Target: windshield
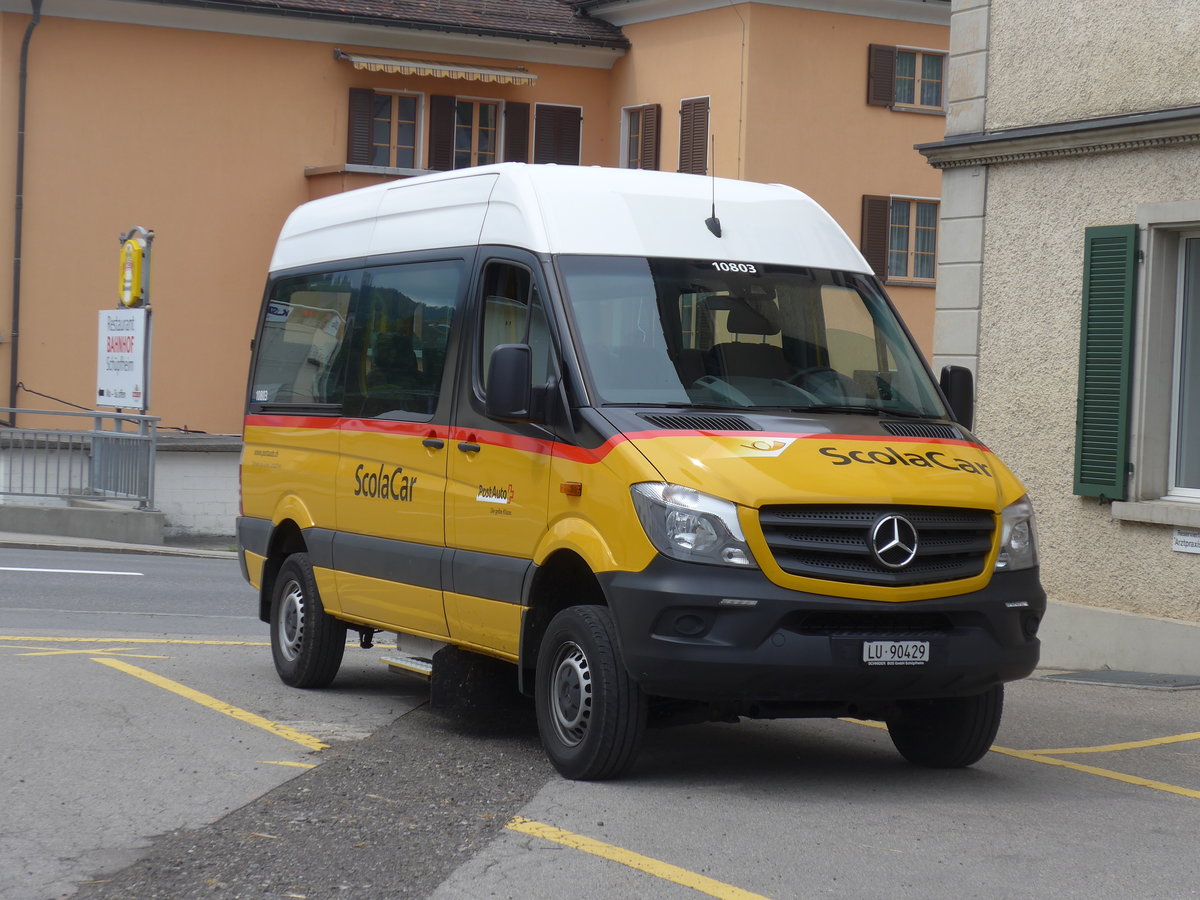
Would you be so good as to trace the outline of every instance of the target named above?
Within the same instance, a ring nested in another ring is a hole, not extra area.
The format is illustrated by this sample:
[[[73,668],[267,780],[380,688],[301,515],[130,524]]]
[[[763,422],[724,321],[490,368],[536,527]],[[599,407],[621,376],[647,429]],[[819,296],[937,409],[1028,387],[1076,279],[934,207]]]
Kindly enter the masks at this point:
[[[562,256],[557,260],[580,349],[600,403],[611,405],[720,406],[734,408],[879,410],[901,415],[945,416],[945,409],[921,361],[873,278],[861,274],[744,262],[618,257]]]

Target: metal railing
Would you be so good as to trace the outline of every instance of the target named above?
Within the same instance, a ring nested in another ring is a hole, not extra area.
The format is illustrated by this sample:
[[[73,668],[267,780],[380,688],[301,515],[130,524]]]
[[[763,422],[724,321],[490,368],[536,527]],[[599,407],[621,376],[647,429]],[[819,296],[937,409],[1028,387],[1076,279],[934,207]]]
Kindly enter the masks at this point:
[[[140,509],[153,509],[158,417],[120,413],[50,411],[0,407],[0,414],[12,421],[14,416],[65,419],[62,428],[0,428],[0,496],[46,497],[50,498],[135,501]],[[91,430],[80,420],[91,419]]]

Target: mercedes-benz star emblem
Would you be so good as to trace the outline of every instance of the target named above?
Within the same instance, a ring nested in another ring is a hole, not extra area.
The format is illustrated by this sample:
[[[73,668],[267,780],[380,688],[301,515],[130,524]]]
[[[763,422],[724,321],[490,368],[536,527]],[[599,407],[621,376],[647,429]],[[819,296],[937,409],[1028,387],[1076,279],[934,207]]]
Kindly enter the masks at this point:
[[[882,565],[890,569],[901,569],[910,564],[916,556],[918,545],[917,529],[905,517],[898,515],[889,515],[881,518],[874,525],[871,532],[871,549],[874,557]]]

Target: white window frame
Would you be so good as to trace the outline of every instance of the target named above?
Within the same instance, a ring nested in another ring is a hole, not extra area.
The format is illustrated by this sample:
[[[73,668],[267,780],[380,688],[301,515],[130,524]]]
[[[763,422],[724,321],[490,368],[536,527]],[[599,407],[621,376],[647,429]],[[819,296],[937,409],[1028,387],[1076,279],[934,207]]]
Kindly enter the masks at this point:
[[[486,103],[496,105],[497,114],[495,158],[494,162],[504,162],[504,154],[505,102],[501,99],[494,96],[480,96],[461,94],[455,94],[454,98],[455,102],[455,130],[457,130],[457,102],[464,101],[475,103]],[[473,123],[472,129],[477,131],[478,123]],[[457,153],[453,149],[451,153]],[[459,171],[455,169],[451,171]]]
[[[1130,459],[1133,467],[1128,500],[1112,503],[1112,515],[1118,519],[1188,527],[1200,527],[1200,495],[1174,489],[1174,446],[1178,348],[1178,326],[1182,288],[1180,278],[1184,235],[1200,236],[1200,200],[1142,204],[1136,209],[1141,263],[1136,281],[1134,354],[1130,417]],[[1164,384],[1173,385],[1170,393],[1162,390]]]
[[[630,122],[630,114],[635,111],[643,110],[655,104],[641,103],[622,107],[620,111],[620,148],[618,164],[620,168],[629,168],[630,157],[629,152]],[[661,122],[660,124],[660,137],[661,135]]]
[[[938,254],[940,247],[941,207],[941,197],[926,197],[889,194],[888,221],[888,240],[885,270],[885,283],[895,285],[936,286]],[[915,221],[916,209],[912,208],[910,217],[906,275],[890,275],[891,239],[891,211],[896,201],[915,203],[932,203],[937,207],[933,267],[933,275],[927,278],[912,275],[915,259]]]
[[[414,167],[386,167],[374,166],[370,168],[386,171],[396,171],[411,172],[424,170],[424,159],[427,147],[428,139],[426,128],[426,93],[406,90],[371,88],[374,94],[401,96],[410,96],[416,98],[417,108],[415,130]]]
[[[1185,243],[1190,240],[1197,240],[1197,253],[1200,253],[1200,230],[1179,232],[1177,252],[1178,269],[1174,319],[1174,341],[1172,357],[1171,424],[1169,435],[1169,452],[1167,487],[1166,495],[1171,498],[1200,501],[1200,488],[1182,487],[1176,484],[1180,422],[1179,415],[1181,404],[1181,374],[1183,350],[1183,321],[1185,309],[1189,299],[1185,294],[1185,266],[1186,260]],[[1200,314],[1200,284],[1192,285],[1191,300],[1193,315]],[[1200,446],[1194,451],[1200,455]],[[1200,359],[1194,362],[1200,365]]]
[[[908,112],[920,112],[936,114],[944,114],[946,109],[949,61],[949,52],[944,49],[909,46],[895,46],[897,73],[893,73],[893,110]],[[920,58],[925,55],[936,55],[942,57],[941,104],[936,106],[919,103],[921,79],[920,74],[922,67]],[[919,55],[917,61],[917,73],[914,78],[914,103],[901,103],[895,99],[896,95],[900,53],[915,53]]]

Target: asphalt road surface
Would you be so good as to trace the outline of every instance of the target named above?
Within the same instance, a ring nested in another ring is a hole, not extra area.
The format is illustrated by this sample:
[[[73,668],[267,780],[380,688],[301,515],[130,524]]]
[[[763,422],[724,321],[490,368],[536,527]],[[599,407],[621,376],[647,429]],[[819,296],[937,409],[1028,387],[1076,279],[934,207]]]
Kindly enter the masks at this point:
[[[541,754],[529,704],[492,679],[454,708],[430,711],[426,685],[388,672],[375,651],[348,649],[346,665],[332,689],[312,693],[287,688],[276,680],[252,597],[230,561],[0,550],[0,722],[0,759],[7,783],[5,815],[0,820],[0,898],[85,898],[581,898],[1089,898],[1200,897],[1200,863],[1194,840],[1200,820],[1200,691],[1142,689],[1049,680],[1046,673],[1009,687],[1005,719],[993,751],[972,769],[946,772],[920,770],[901,761],[884,731],[867,723],[830,720],[714,724],[652,731],[635,771],[623,781],[596,784],[562,781]],[[142,573],[137,575],[13,572],[18,568]]]

